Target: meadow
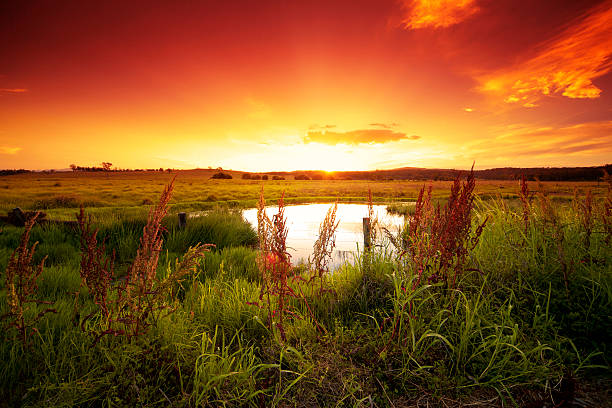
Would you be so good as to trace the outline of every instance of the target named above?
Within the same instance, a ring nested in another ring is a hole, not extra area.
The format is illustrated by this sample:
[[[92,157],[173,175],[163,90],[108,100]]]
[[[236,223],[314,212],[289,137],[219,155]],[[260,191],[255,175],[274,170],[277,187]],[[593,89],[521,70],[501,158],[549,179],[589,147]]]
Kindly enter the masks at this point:
[[[383,203],[398,203],[415,201],[423,184],[432,185],[434,197],[443,200],[448,196],[453,181],[408,181],[402,180],[386,181],[348,180],[270,180],[262,181],[242,179],[240,172],[224,171],[234,177],[229,180],[217,180],[210,177],[218,171],[204,169],[167,172],[152,171],[136,172],[74,172],[32,173],[0,177],[0,214],[18,206],[25,210],[41,210],[59,219],[74,219],[75,210],[82,205],[92,213],[115,214],[119,211],[133,214],[145,212],[158,198],[159,192],[176,175],[174,196],[170,206],[170,212],[207,210],[219,206],[247,208],[256,206],[261,186],[265,185],[266,198],[274,203],[284,192],[285,202],[289,204],[316,202],[365,202],[368,190],[372,191],[373,200]],[[570,201],[576,193],[582,196],[590,189],[598,200],[606,195],[606,182],[541,182],[554,200]],[[478,180],[475,192],[482,199],[499,198],[518,200],[520,187],[517,181]],[[536,192],[539,186],[534,183],[532,187]]]
[[[2,338],[0,345],[0,406],[380,406],[594,406],[610,406],[610,334],[612,330],[612,189],[607,183],[528,183],[472,180],[427,182],[330,180],[288,181],[212,180],[208,171],[184,172],[27,174],[0,178],[0,212],[16,208],[44,211],[50,219],[74,220],[83,206],[79,226],[54,224],[19,227],[1,224],[0,247]],[[404,231],[393,237],[373,228],[372,247],[361,251],[356,260],[331,271],[327,267],[336,217],[331,203],[310,264],[295,266],[287,258],[285,219],[266,217],[264,203],[275,205],[284,194],[284,204],[337,201],[366,202],[369,189],[374,202],[392,203],[396,212],[409,212],[404,202],[414,202]],[[243,220],[237,209],[260,205],[258,231]],[[190,218],[184,230],[177,226],[176,212],[208,210],[201,217]]]

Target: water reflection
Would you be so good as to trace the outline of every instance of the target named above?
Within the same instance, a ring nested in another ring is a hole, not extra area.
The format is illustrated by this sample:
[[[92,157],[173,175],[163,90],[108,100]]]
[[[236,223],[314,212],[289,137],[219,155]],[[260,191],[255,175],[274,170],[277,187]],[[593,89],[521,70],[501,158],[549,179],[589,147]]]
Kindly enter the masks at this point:
[[[303,205],[288,206],[284,209],[288,227],[287,246],[292,257],[292,263],[306,262],[308,257],[312,252],[313,245],[317,238],[320,224],[324,219],[331,204],[307,204]],[[363,204],[338,204],[337,217],[340,222],[336,234],[336,247],[333,253],[332,267],[338,266],[346,259],[352,260],[358,246],[363,248],[363,218],[368,216],[368,206]],[[373,210],[380,223],[393,231],[397,231],[404,224],[404,217],[387,213],[385,205],[374,205]],[[247,209],[242,212],[244,218],[257,230],[257,209]],[[270,218],[277,213],[278,207],[266,207],[266,213]]]

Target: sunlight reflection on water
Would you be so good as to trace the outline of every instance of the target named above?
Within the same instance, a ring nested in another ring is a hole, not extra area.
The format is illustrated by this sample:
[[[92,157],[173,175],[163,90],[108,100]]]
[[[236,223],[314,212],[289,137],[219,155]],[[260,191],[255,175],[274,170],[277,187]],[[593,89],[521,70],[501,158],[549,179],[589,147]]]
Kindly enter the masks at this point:
[[[320,224],[324,219],[331,204],[306,204],[302,205],[286,206],[285,211],[288,231],[287,244],[292,260],[292,264],[297,264],[301,262],[306,262],[308,257],[312,252],[313,245],[317,238]],[[339,266],[345,259],[352,260],[357,248],[363,248],[363,218],[368,216],[368,206],[363,204],[338,204],[337,218],[340,222],[336,234],[336,247],[332,255],[333,259],[330,267]],[[403,225],[405,217],[387,213],[385,205],[374,205],[373,210],[380,224],[395,232]],[[242,211],[243,217],[257,230],[257,209],[253,208]],[[271,218],[279,209],[274,206],[266,207],[266,214]]]

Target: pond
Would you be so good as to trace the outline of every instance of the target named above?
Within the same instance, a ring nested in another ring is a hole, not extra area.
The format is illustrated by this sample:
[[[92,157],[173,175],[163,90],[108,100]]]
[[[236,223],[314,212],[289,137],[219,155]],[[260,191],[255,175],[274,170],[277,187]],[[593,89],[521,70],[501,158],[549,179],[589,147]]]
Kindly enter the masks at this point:
[[[332,204],[310,204],[289,206],[285,207],[285,214],[288,229],[287,242],[288,251],[292,258],[292,265],[307,261],[308,256],[312,253],[314,243],[318,237],[319,226],[324,219],[328,210]],[[363,218],[368,216],[368,206],[364,204],[338,204],[336,219],[340,222],[336,232],[336,246],[332,256],[331,268],[338,266],[346,260],[352,261],[358,247],[363,249]],[[380,224],[395,232],[403,225],[405,217],[388,213],[385,205],[374,205],[373,210]],[[257,208],[243,210],[242,216],[257,230]],[[266,207],[266,213],[270,218],[279,211],[275,206]]]

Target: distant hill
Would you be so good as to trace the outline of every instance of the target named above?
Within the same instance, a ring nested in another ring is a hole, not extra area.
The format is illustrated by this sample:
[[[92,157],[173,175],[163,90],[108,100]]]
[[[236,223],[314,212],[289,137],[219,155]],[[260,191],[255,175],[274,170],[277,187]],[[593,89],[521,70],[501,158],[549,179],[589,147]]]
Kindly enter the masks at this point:
[[[248,172],[218,168],[181,170],[171,169],[137,169],[105,170],[99,167],[85,167],[75,166],[75,170],[79,172],[102,172],[106,171],[119,172],[154,172],[183,173],[213,176],[215,173],[222,172],[230,175],[236,179],[243,179],[258,180],[267,175],[271,179],[275,179],[298,180],[397,180],[453,180],[459,171],[465,173],[465,170],[447,169],[435,169],[411,167],[405,167],[393,169],[366,171],[343,171],[331,172],[307,170],[286,172],[281,171],[263,172]],[[596,181],[601,179],[605,173],[612,174],[612,163],[600,166],[586,167],[541,167],[519,168],[513,167],[495,168],[475,171],[476,179],[505,180],[517,180],[523,175],[530,180],[538,179],[542,181]],[[17,169],[0,170],[0,176],[14,175],[33,172],[31,170]],[[46,173],[63,172],[67,169],[42,171]]]
[[[603,166],[585,167],[568,167],[518,168],[511,167],[476,170],[474,175],[479,179],[512,180],[518,179],[523,175],[530,180],[538,179],[542,181],[595,181],[601,178],[605,173],[612,174],[612,163]],[[268,172],[268,174],[288,176],[305,175],[312,179],[342,179],[365,180],[453,180],[458,172],[465,172],[465,170],[445,169],[433,169],[408,167],[394,169],[369,171],[352,171],[328,173],[321,171]]]

